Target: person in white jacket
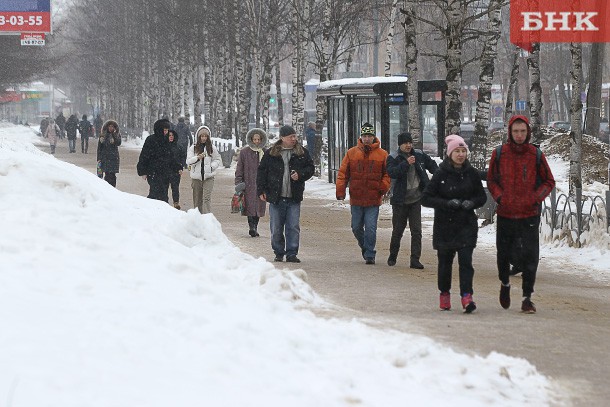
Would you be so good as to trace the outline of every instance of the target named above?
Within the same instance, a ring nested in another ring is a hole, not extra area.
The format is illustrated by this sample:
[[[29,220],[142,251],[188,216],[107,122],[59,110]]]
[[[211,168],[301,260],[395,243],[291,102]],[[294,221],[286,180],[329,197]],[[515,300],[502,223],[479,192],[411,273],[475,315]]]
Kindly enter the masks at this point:
[[[186,162],[189,167],[189,171],[192,182],[193,197],[194,207],[198,208],[201,214],[211,213],[211,197],[214,184],[214,178],[216,171],[221,165],[221,157],[218,151],[211,143],[211,130],[206,126],[200,126],[195,133],[196,144],[189,148]]]

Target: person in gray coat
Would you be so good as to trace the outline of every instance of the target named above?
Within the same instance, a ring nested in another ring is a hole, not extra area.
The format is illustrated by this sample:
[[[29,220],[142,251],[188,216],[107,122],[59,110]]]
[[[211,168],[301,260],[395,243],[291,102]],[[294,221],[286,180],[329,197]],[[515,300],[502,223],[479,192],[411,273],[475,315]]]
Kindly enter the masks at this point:
[[[114,187],[116,187],[116,175],[119,171],[120,160],[118,148],[121,144],[122,140],[117,122],[113,120],[108,120],[103,124],[98,141],[97,152],[97,157],[98,165],[104,175],[104,180]]]
[[[266,132],[258,128],[253,128],[247,133],[246,138],[247,145],[240,151],[235,173],[235,178],[236,192],[240,189],[244,190],[245,198],[245,215],[247,216],[249,228],[249,235],[254,238],[259,236],[257,229],[260,217],[264,216],[266,211],[266,202],[262,201],[257,193],[257,173],[260,161],[263,157],[268,139]]]

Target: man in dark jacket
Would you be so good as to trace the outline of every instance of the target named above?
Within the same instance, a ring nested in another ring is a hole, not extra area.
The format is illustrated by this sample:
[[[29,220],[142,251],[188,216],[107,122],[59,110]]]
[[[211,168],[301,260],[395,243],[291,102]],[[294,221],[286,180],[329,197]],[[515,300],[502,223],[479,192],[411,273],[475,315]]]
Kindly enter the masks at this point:
[[[56,117],[55,122],[59,127],[60,129],[60,133],[59,138],[62,139],[64,138],[65,134],[65,128],[66,120],[64,114],[63,116],[63,112],[60,112],[58,116]]]
[[[87,115],[83,113],[82,119],[79,123],[78,127],[81,138],[81,150],[83,154],[88,154],[88,143],[89,137],[93,136],[93,127],[91,123],[87,119]]]
[[[79,122],[75,114],[72,114],[68,119],[65,126],[66,131],[69,144],[69,153],[75,153],[76,151],[75,142],[76,144],[76,135]]]
[[[98,113],[93,122],[94,130],[93,135],[95,138],[99,137],[103,123],[103,118],[102,120],[100,113],[99,115]]]
[[[433,174],[439,167],[432,158],[422,151],[413,148],[413,140],[411,134],[407,132],[398,135],[398,149],[387,158],[387,171],[393,183],[391,201],[393,214],[392,219],[392,233],[390,245],[390,254],[387,261],[389,266],[395,266],[400,246],[401,239],[408,222],[411,235],[411,245],[410,268],[419,269],[425,268],[420,261],[422,246],[421,205],[422,192],[429,180],[427,171]]]
[[[300,208],[306,181],[314,175],[314,164],[307,150],[298,143],[295,130],[290,126],[283,126],[280,130],[280,140],[266,151],[260,163],[257,174],[257,193],[262,201],[269,202],[270,225],[271,231],[271,243],[275,256],[274,261],[281,262],[286,254],[286,262],[300,263],[297,256],[299,248],[300,232],[299,220],[300,216]]]
[[[189,147],[193,145],[193,138],[189,126],[185,122],[185,117],[180,117],[177,124],[174,129],[178,135],[177,144],[179,152],[179,157],[184,169],[186,167],[186,163],[187,151]]]
[[[539,230],[541,204],[555,186],[555,181],[544,155],[534,145],[530,144],[531,132],[528,120],[525,116],[514,116],[509,120],[508,133],[508,141],[501,148],[499,161],[497,161],[497,149],[492,152],[487,178],[487,184],[490,192],[497,204],[497,234],[496,238],[498,275],[501,282],[500,303],[504,309],[510,308],[510,263],[522,270],[522,289],[523,293],[522,312],[535,313],[536,309],[530,298],[533,292],[539,260]]]
[[[147,137],[142,148],[137,166],[137,174],[149,183],[149,191],[148,198],[160,200],[168,202],[168,190],[170,182],[170,176],[173,166],[173,159],[168,136],[171,125],[168,119],[159,119],[154,124],[153,134]]]

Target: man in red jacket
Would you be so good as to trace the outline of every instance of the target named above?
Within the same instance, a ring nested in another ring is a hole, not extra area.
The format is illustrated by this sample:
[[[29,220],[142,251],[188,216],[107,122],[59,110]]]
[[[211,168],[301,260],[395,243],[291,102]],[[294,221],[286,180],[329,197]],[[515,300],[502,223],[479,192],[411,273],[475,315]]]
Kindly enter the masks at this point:
[[[337,175],[336,188],[336,196],[339,201],[345,199],[347,186],[349,183],[351,212],[352,217],[351,224],[352,231],[357,240],[366,263],[371,265],[375,264],[375,256],[376,234],[379,211],[383,196],[390,189],[390,178],[387,172],[386,164],[388,153],[380,147],[380,141],[376,138],[374,126],[366,122],[361,128],[361,135],[357,145],[349,149],[344,157]]]
[[[517,115],[510,119],[508,127],[508,141],[502,146],[499,159],[495,149],[492,154],[487,177],[487,186],[497,205],[497,265],[501,285],[499,301],[504,310],[510,308],[510,263],[518,266],[522,271],[522,288],[523,292],[522,311],[528,313],[535,313],[536,309],[530,298],[533,293],[539,259],[539,230],[541,204],[555,186],[555,181],[544,155],[534,145],[530,144],[531,131],[527,117]]]

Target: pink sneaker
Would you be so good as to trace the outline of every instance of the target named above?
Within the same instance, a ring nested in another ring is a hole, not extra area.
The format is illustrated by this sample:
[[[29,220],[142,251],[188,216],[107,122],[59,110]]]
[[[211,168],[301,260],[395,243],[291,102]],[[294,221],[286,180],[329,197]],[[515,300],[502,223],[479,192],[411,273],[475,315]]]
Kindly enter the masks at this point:
[[[471,294],[469,292],[468,294],[464,294],[461,299],[462,306],[464,309],[464,313],[469,313],[473,312],[476,308],[476,304],[473,299]]]
[[[440,309],[444,311],[449,311],[451,308],[450,297],[450,293],[448,292],[442,292],[440,295]]]

